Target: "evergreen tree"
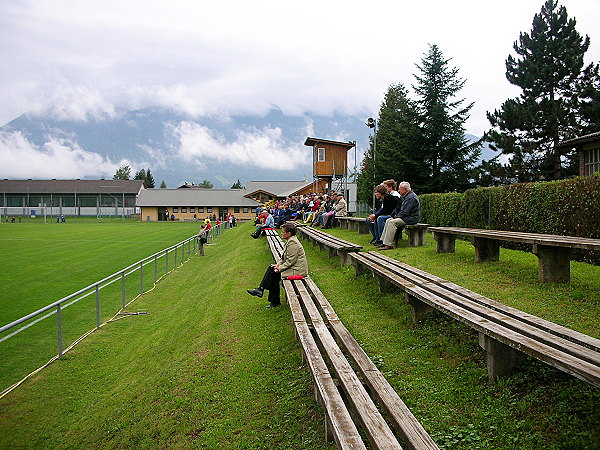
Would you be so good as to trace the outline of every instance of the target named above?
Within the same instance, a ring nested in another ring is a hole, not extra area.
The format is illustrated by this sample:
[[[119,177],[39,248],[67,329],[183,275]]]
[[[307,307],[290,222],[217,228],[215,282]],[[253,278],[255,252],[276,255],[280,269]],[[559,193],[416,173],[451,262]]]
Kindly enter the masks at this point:
[[[198,185],[200,188],[211,189],[215,186],[208,180],[203,180],[203,182]]]
[[[238,179],[236,183],[234,183],[231,187],[231,189],[243,189],[243,187],[239,179]]]
[[[117,169],[115,174],[113,177],[114,180],[129,180],[130,178],[131,168],[126,164],[123,165]]]
[[[160,189],[166,189],[167,187],[167,185],[165,181],[163,179],[160,185]]]
[[[517,181],[534,181],[544,179],[558,179],[569,174],[568,170],[563,172],[563,163],[573,168],[576,159],[572,149],[558,149],[559,141],[574,137],[586,129],[593,129],[593,117],[585,117],[586,112],[592,116],[598,111],[597,106],[598,93],[592,87],[598,87],[598,66],[591,65],[582,72],[584,55],[589,46],[589,37],[582,38],[575,28],[576,20],[568,18],[566,7],[557,7],[557,0],[546,0],[539,14],[534,15],[531,33],[520,33],[519,40],[512,46],[518,57],[508,56],[506,62],[506,76],[509,82],[521,88],[523,92],[516,98],[506,100],[499,110],[486,114],[492,127],[485,135],[491,147],[511,157],[510,166]],[[596,128],[600,119],[595,118]]]
[[[136,180],[142,180],[146,181],[146,171],[143,169],[139,169],[135,174],[133,179]]]
[[[151,172],[149,168],[146,171],[146,175],[145,179],[146,183],[146,188],[155,188],[155,181]]]
[[[458,76],[458,68],[450,68],[440,49],[435,45],[430,45],[429,50],[421,60],[421,65],[416,65],[421,74],[415,76],[417,83],[413,88],[418,96],[416,102],[421,130],[419,140],[413,151],[419,153],[418,158],[425,161],[430,175],[429,181],[420,188],[420,192],[437,192],[462,191],[472,186],[476,175],[474,166],[481,152],[481,141],[473,143],[465,137],[465,124],[469,117],[469,112],[474,103],[463,106],[464,99],[455,99],[456,94],[463,88],[465,81]]]
[[[418,136],[418,116],[414,104],[407,96],[407,90],[401,83],[389,87],[380,108],[377,123],[377,147],[375,153],[372,138],[370,147],[364,156],[357,180],[359,200],[367,203],[371,202],[374,185],[391,178],[397,181],[409,180],[416,185],[421,186],[424,180],[428,178],[427,168],[423,166],[423,160],[419,161],[419,153],[414,151],[415,140]]]

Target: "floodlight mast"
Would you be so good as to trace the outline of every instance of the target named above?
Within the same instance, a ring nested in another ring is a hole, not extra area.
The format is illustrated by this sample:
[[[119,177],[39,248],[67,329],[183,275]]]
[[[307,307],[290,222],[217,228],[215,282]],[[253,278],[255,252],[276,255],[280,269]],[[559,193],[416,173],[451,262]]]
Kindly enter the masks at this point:
[[[374,130],[373,133],[373,187],[375,187],[376,179],[376,154],[377,132],[377,122],[375,118],[369,117],[365,123],[365,125]],[[375,209],[375,195],[373,192],[373,209]]]

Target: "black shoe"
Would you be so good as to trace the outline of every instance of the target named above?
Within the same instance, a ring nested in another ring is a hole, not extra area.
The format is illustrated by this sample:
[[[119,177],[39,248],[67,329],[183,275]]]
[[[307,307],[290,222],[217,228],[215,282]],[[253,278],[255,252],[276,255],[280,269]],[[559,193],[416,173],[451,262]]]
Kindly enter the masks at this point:
[[[274,304],[270,303],[270,304],[266,306],[267,309],[279,307],[282,304]]]
[[[252,238],[257,239],[259,238],[259,236],[253,233],[251,235]]]
[[[259,297],[260,298],[264,297],[263,296],[264,291],[261,287],[253,289],[248,289],[247,291],[250,295]]]
[[[369,243],[369,244],[373,244],[377,242],[377,239],[373,238]]]

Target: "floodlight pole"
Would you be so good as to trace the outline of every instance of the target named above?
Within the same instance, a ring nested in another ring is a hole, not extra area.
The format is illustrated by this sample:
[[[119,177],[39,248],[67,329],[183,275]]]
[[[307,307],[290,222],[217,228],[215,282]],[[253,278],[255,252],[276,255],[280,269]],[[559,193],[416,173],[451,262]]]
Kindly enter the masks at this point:
[[[373,135],[373,187],[375,187],[376,179],[376,153],[377,131],[377,123],[376,119],[368,118],[365,124],[370,128],[374,128]],[[375,210],[375,195],[373,192],[373,210]]]

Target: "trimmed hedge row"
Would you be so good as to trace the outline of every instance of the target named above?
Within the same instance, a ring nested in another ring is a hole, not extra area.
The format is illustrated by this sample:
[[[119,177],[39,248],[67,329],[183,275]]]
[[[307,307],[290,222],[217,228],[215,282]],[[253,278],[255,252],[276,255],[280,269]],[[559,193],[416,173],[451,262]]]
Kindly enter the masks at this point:
[[[421,221],[436,226],[450,226],[530,232],[538,233],[600,238],[600,175],[586,176],[557,181],[532,183],[522,183],[498,187],[472,189],[462,193],[426,194],[419,196],[421,203]],[[591,262],[600,263],[600,257],[590,252],[584,259]]]

